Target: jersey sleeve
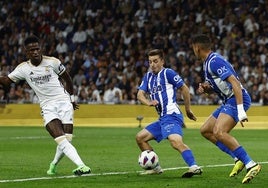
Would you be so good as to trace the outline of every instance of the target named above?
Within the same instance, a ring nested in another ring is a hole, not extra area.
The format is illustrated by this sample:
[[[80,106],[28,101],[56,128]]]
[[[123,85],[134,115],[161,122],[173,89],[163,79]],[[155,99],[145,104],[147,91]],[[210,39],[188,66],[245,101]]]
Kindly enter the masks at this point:
[[[169,83],[173,85],[177,88],[183,87],[182,86],[184,83],[183,79],[180,77],[180,75],[173,70],[171,69],[167,69],[166,73],[166,77],[167,77]]]
[[[59,59],[54,58],[53,61],[54,61],[53,66],[53,70],[54,70],[56,74],[60,75],[66,70],[65,66],[61,63]]]
[[[209,65],[212,67],[210,67],[213,73],[217,76],[221,78],[221,80],[225,80],[226,79],[231,75],[233,74],[230,66],[228,62],[221,58],[216,57],[214,61]]]
[[[146,73],[143,78],[141,83],[138,89],[141,90],[146,91],[144,92],[148,92],[148,75],[149,77],[148,73]]]
[[[9,75],[8,73],[8,77],[14,82],[15,82],[15,83],[20,81],[21,80],[25,80],[25,78],[24,74],[22,70],[23,70],[22,65],[18,65]]]

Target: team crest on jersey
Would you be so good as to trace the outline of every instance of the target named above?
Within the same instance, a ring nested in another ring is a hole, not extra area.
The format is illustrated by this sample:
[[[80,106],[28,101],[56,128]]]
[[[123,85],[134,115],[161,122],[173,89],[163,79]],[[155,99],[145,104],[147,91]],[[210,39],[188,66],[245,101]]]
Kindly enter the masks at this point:
[[[45,69],[46,72],[49,72],[49,66],[46,66]]]

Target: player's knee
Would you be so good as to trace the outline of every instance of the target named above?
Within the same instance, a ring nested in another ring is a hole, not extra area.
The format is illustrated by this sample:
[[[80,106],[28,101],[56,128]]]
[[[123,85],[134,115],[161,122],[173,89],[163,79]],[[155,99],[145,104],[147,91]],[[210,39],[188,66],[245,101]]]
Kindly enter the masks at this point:
[[[66,137],[69,142],[71,142],[73,137],[73,135],[71,134],[65,134]]]
[[[170,143],[173,149],[180,151],[184,150],[186,146],[183,142],[174,140],[170,140]]]
[[[217,140],[222,140],[223,139],[224,133],[221,131],[216,129],[216,130],[213,131],[213,135],[215,136]]]
[[[143,137],[141,133],[137,133],[135,139],[136,137],[136,142],[139,143],[143,142]]]
[[[200,134],[203,136],[207,134],[208,131],[203,125],[200,129]]]
[[[202,136],[206,138],[206,139],[210,139],[210,138],[212,134],[213,133],[204,132],[200,132]]]
[[[171,145],[173,149],[178,149],[180,144],[174,141],[170,141],[170,145]]]
[[[149,134],[143,131],[140,131],[140,132],[136,134],[136,141],[138,144],[146,142],[149,140]]]
[[[209,139],[210,140],[213,135],[213,132],[208,131],[207,129],[202,127],[200,130],[200,134],[207,139]]]
[[[57,144],[59,144],[66,139],[67,139],[65,135],[61,135],[63,136],[59,136],[54,139]]]

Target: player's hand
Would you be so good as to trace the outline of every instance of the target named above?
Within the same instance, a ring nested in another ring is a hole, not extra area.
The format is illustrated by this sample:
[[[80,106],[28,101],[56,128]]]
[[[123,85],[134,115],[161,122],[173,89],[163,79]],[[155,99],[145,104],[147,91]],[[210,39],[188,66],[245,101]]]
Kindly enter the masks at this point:
[[[202,86],[202,83],[199,83],[199,86],[197,90],[197,93],[200,94],[204,93],[204,90]]]
[[[156,100],[153,100],[149,102],[149,106],[156,106],[160,103]]]
[[[75,110],[79,109],[79,106],[76,102],[72,102],[73,108]]]
[[[248,120],[247,115],[244,109],[243,104],[238,104],[240,105],[237,105],[238,114],[238,118],[240,123],[242,127],[244,127],[243,122],[247,122]]]
[[[209,93],[211,90],[212,89],[209,83],[207,82],[203,82],[205,83],[199,83],[199,88],[198,86],[197,92],[200,94],[205,93]]]
[[[194,114],[191,110],[187,110],[186,113],[188,118],[192,120],[196,121],[197,119]]]
[[[75,110],[79,109],[79,105],[76,103],[75,99],[75,95],[71,94],[73,95],[70,95],[70,99],[73,106],[74,111]]]

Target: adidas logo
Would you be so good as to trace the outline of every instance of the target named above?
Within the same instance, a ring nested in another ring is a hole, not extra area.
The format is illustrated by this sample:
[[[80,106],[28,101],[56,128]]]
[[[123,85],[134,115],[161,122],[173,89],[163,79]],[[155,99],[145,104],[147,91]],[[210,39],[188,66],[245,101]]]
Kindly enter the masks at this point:
[[[35,74],[31,71],[30,74],[31,75]]]

